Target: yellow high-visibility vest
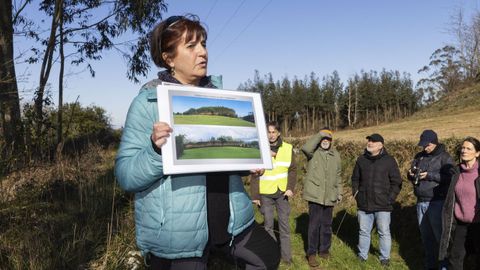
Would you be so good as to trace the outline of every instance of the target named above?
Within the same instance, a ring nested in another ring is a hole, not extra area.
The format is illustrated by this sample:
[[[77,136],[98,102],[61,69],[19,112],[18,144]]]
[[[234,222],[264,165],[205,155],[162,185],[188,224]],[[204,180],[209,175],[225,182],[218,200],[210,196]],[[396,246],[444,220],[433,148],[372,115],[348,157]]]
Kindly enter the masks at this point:
[[[273,169],[271,170],[265,170],[264,174],[260,177],[259,186],[259,194],[272,194],[276,193],[278,188],[282,191],[286,191],[287,186],[288,174],[288,170],[292,161],[292,145],[285,142],[283,142],[281,146],[278,150],[276,157],[272,157]]]

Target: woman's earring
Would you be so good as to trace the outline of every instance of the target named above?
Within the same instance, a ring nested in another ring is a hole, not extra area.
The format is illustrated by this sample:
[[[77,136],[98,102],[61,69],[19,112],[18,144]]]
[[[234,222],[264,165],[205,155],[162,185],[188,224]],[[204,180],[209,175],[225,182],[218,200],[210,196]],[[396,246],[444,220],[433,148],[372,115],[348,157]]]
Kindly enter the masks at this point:
[[[175,69],[173,66],[170,71],[172,76],[176,75],[175,74]]]

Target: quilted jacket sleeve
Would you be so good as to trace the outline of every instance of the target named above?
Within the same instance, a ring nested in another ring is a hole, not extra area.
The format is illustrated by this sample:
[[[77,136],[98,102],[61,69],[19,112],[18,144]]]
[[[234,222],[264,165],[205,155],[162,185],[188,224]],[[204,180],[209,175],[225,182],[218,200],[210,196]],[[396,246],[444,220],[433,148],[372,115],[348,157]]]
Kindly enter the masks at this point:
[[[148,91],[141,91],[139,95],[133,101],[128,112],[119,149],[117,154],[115,168],[115,174],[118,182],[122,189],[131,192],[136,192],[144,190],[149,187],[163,176],[162,156],[155,151],[150,140],[154,122],[158,119],[157,112],[157,102],[148,101],[147,97]]]
[[[304,153],[308,160],[309,160],[313,157],[314,153],[318,146],[321,140],[321,138],[320,134],[316,133],[318,134],[313,135],[303,146],[301,150]]]
[[[342,175],[342,167],[340,155],[337,150],[336,153],[335,158],[336,156],[337,170],[336,174],[337,176],[336,182],[337,196],[338,196],[343,194],[343,190]]]

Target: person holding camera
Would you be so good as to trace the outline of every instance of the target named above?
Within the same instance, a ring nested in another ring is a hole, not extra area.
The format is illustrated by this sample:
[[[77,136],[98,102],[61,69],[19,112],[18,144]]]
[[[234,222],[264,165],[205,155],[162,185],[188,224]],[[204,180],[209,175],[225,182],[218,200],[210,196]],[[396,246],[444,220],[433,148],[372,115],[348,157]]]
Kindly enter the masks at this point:
[[[454,162],[449,153],[445,151],[445,146],[438,141],[438,137],[435,131],[431,130],[424,130],[421,135],[418,146],[424,147],[422,151],[416,154],[408,172],[408,178],[414,185],[414,193],[417,198],[417,218],[425,254],[424,265],[425,269],[438,269],[438,260],[439,244],[442,232],[442,220],[441,218],[444,201],[447,194],[451,177],[450,169],[454,166]],[[440,262],[440,267],[444,267],[443,262]]]

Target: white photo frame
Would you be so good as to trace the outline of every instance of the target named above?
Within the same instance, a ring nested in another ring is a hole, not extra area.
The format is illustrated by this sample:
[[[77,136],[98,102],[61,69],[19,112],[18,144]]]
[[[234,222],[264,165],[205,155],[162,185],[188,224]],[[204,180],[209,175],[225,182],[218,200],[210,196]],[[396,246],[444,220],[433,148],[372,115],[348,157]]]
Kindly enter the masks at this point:
[[[228,171],[247,171],[253,169],[273,169],[261,97],[259,93],[225,90],[168,84],[157,85],[157,93],[159,120],[167,123],[172,127],[173,131],[162,148],[163,170],[165,174],[177,174]]]

